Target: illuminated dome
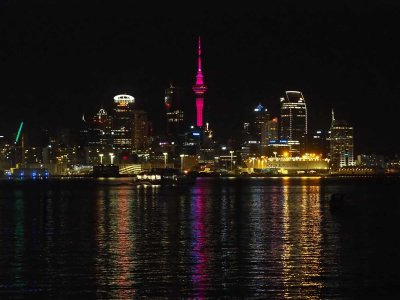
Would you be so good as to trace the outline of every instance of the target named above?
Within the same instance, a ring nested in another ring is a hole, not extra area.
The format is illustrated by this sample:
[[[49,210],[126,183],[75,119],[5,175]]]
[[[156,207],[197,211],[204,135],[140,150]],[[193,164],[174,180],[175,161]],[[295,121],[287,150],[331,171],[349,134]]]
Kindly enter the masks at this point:
[[[114,102],[119,103],[131,103],[133,104],[135,100],[134,97],[126,94],[121,94],[114,97]]]

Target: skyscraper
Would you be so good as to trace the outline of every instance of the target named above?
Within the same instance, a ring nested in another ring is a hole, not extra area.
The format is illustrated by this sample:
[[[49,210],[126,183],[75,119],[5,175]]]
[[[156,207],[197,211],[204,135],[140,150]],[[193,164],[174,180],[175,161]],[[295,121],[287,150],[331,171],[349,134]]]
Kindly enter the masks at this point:
[[[281,126],[280,131],[282,140],[287,140],[290,147],[290,153],[291,157],[298,156],[306,151],[307,123],[307,109],[306,105],[305,100],[301,92],[297,91],[285,91],[285,97],[280,99],[281,107]]]
[[[267,109],[265,108],[260,104],[254,109],[255,118],[254,119],[253,130],[254,138],[261,144],[265,144],[266,146],[267,130],[267,123],[269,120],[269,113]]]
[[[204,95],[207,89],[207,87],[204,83],[201,64],[201,45],[200,38],[199,36],[198,43],[198,66],[196,78],[196,81],[192,88],[196,96],[196,124],[199,128],[203,126],[203,113],[204,99]]]
[[[113,145],[115,148],[129,150],[142,150],[149,146],[150,140],[150,123],[147,118],[147,112],[140,110],[134,108],[135,101],[134,97],[127,95],[118,95],[114,97],[114,110],[112,131],[113,141]]]
[[[149,147],[150,145],[150,138],[151,128],[149,120],[148,122],[147,114],[145,111],[141,110],[134,110],[133,112],[133,116],[132,139],[132,148],[135,150],[143,150]]]
[[[268,134],[267,136],[268,142],[272,140],[278,140],[279,138],[279,136],[278,131],[279,133],[278,127],[279,129],[278,122],[278,118],[276,117],[268,121],[267,126],[268,130]]]
[[[112,125],[112,119],[102,107],[97,114],[93,117],[92,121],[93,127],[97,130],[98,136],[99,144],[104,145],[111,145],[112,143],[111,135]]]
[[[98,113],[94,115],[92,119],[86,120],[83,116],[82,120],[83,122],[82,124],[83,126],[80,131],[82,141],[81,141],[84,146],[112,145],[111,133],[112,125],[112,119],[102,107]],[[49,144],[49,142],[46,143]]]
[[[341,120],[335,120],[334,113],[332,109],[332,120],[330,132],[330,165],[331,171],[336,171],[340,168],[346,166],[354,166],[353,141],[353,128],[348,122]]]
[[[268,110],[265,108],[260,104],[254,109],[255,119],[254,117],[253,131],[253,135],[255,140],[259,143],[260,147],[260,154],[264,154],[267,146],[268,144],[268,123],[270,116]]]
[[[113,143],[114,147],[122,149],[126,148],[130,148],[132,146],[133,132],[134,106],[135,100],[133,96],[122,94],[114,97],[113,125],[112,133],[113,137]]]
[[[165,91],[165,101],[164,99],[165,104],[167,121],[167,126],[166,130],[168,135],[175,137],[180,134],[183,134],[184,124],[184,113],[182,105],[182,89],[173,85],[171,82],[169,87]]]

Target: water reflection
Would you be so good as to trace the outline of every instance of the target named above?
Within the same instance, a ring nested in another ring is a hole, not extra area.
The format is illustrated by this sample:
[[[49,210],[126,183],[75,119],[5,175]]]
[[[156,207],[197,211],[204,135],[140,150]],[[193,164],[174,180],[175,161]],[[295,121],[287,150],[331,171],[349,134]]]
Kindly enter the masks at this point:
[[[128,191],[126,190],[121,190],[116,194],[117,202],[117,209],[116,213],[117,217],[116,234],[117,234],[115,251],[118,273],[116,281],[118,288],[117,298],[126,298],[133,295],[133,290],[130,290],[132,283],[131,267],[133,266],[131,251],[133,247],[133,237],[131,229],[131,219],[130,217]]]
[[[109,296],[118,299],[128,299],[134,296],[135,290],[132,288],[134,284],[133,279],[133,268],[135,264],[135,257],[132,253],[134,245],[135,234],[132,229],[132,221],[130,204],[132,200],[133,191],[125,187],[121,187],[115,190],[99,190],[96,206],[97,223],[96,234],[96,240],[98,249],[96,260],[96,275],[98,282],[98,296],[102,297]],[[107,291],[111,293],[107,296]]]
[[[23,296],[41,298],[101,298],[105,299],[160,298],[185,298],[334,299],[347,299],[360,293],[368,297],[370,291],[365,286],[379,287],[372,295],[377,295],[385,289],[387,294],[397,293],[398,269],[392,266],[399,262],[396,229],[398,225],[399,199],[397,187],[377,186],[372,191],[375,198],[370,201],[371,190],[364,183],[354,187],[347,183],[346,189],[354,189],[354,195],[363,195],[356,214],[344,211],[335,215],[329,209],[329,194],[343,191],[343,184],[321,182],[321,179],[279,178],[252,178],[242,179],[204,178],[191,187],[137,187],[123,180],[104,181],[56,181],[5,187],[0,194],[0,294],[5,298]]]
[[[24,210],[25,209],[24,204],[23,193],[19,190],[15,192],[16,201],[15,202],[15,228],[14,235],[15,239],[14,258],[15,269],[14,280],[15,278],[14,284],[14,288],[19,289],[23,289],[25,285],[24,274],[23,275],[24,267],[24,263],[25,237]]]
[[[291,181],[288,179],[283,179],[283,239],[284,243],[282,257],[283,268],[284,298],[313,299],[320,299],[323,286],[321,278],[321,242],[322,238],[321,229],[321,220],[319,182],[307,182],[312,179],[303,179],[300,186],[291,186]],[[299,194],[295,191],[300,188]]]
[[[206,268],[208,257],[206,251],[206,230],[205,217],[206,219],[205,210],[205,191],[202,189],[203,185],[194,190],[191,213],[192,214],[191,237],[191,255],[192,259],[191,278],[194,290],[194,296],[198,299],[204,299],[207,288],[207,273]]]

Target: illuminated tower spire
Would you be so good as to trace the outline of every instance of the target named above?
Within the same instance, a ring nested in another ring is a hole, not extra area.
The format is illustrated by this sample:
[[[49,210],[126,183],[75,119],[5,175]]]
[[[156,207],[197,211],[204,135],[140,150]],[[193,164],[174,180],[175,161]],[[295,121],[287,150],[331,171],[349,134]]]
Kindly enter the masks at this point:
[[[203,126],[203,111],[204,99],[204,95],[207,89],[207,87],[204,83],[201,64],[201,44],[200,37],[199,35],[198,44],[198,66],[195,85],[192,86],[194,92],[196,96],[196,107],[197,115],[196,124],[199,128]]]

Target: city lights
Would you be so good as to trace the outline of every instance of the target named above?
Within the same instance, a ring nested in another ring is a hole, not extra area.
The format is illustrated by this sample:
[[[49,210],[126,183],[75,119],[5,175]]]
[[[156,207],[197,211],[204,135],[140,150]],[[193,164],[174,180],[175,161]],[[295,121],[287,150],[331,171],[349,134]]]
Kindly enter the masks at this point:
[[[164,157],[164,168],[166,168],[167,164],[167,157],[168,153],[166,152],[163,153]]]

